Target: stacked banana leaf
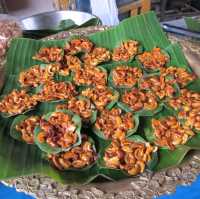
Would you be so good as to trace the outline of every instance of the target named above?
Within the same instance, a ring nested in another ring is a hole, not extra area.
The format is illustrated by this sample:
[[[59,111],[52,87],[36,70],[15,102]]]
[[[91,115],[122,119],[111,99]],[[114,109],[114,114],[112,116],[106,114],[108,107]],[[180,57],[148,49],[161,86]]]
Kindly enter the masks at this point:
[[[117,180],[122,178],[129,177],[126,173],[116,169],[109,169],[102,165],[102,150],[110,144],[105,141],[94,133],[92,127],[84,127],[86,132],[94,139],[96,149],[97,149],[99,159],[91,167],[82,169],[60,171],[52,167],[44,157],[43,153],[37,145],[29,145],[12,138],[10,134],[10,129],[15,117],[0,117],[0,180],[22,176],[36,174],[40,174],[49,176],[60,182],[73,184],[76,183],[81,184],[88,183],[95,179],[101,179],[102,177],[113,180]],[[104,47],[112,51],[115,47],[119,46],[121,42],[132,39],[140,42],[145,52],[155,47],[159,47],[168,53],[170,57],[169,66],[173,66],[185,68],[189,72],[193,72],[188,64],[182,52],[179,44],[171,44],[162,29],[153,12],[149,13],[127,19],[114,28],[88,36],[89,39],[97,46]],[[67,40],[44,41],[21,38],[13,40],[7,56],[7,62],[5,74],[5,80],[4,85],[1,91],[1,95],[5,95],[19,86],[18,81],[19,73],[29,67],[40,63],[32,58],[38,51],[41,47],[58,46],[63,48]],[[186,144],[178,146],[173,151],[166,148],[158,148],[157,157],[155,161],[149,169],[156,171],[180,164],[186,155],[191,150],[196,150],[200,149],[200,135],[196,133]],[[145,129],[149,130],[153,127],[147,121],[154,117],[159,118],[167,115],[176,114],[167,110],[161,101],[157,111],[144,114],[138,116],[139,120],[137,126],[129,135],[131,136],[127,139],[138,141],[151,140],[144,132]],[[56,103],[41,103],[33,112],[42,115],[46,114],[55,110]],[[189,90],[200,91],[200,80],[198,79],[186,86]],[[110,63],[101,65],[109,73],[116,64]],[[137,61],[133,59],[125,65],[136,65]],[[122,93],[124,88],[119,88]],[[32,115],[32,112],[27,113]]]
[[[187,26],[188,29],[190,30],[199,32],[200,30],[200,18],[198,17],[185,17],[185,22]]]

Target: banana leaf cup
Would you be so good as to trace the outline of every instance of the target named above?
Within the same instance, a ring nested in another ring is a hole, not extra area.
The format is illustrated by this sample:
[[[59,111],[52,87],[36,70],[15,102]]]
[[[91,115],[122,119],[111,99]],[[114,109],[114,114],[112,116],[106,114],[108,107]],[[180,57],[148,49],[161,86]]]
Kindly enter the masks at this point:
[[[44,120],[48,121],[52,114],[54,113],[58,113],[60,112],[68,115],[73,118],[72,119],[72,120],[76,127],[75,132],[77,135],[77,139],[76,143],[75,143],[70,146],[66,148],[57,147],[53,147],[46,143],[46,141],[45,140],[42,144],[38,139],[38,137],[39,133],[43,130],[39,127],[41,126],[36,126],[34,132],[34,140],[36,145],[44,152],[52,154],[56,154],[61,152],[70,150],[72,148],[81,144],[81,131],[82,123],[80,117],[77,115],[76,115],[70,111],[66,110],[61,110],[53,112],[47,114],[42,117]]]
[[[103,141],[102,139],[101,143],[102,147],[101,148],[100,155],[98,160],[97,163],[99,167],[101,172],[112,180],[114,181],[117,180],[129,177],[133,177],[133,175],[131,175],[125,170],[118,169],[112,168],[107,167],[104,159],[104,155],[111,143],[111,141]],[[146,164],[145,168],[149,170],[154,170],[158,162],[158,154],[157,150],[156,150],[152,152],[151,156],[151,160]],[[128,136],[127,140],[132,141],[136,143],[140,143],[144,144],[147,143],[146,140],[139,135],[133,135],[129,137]],[[137,173],[136,175],[138,175]]]
[[[166,50],[161,48],[160,50],[161,52],[167,59],[166,63],[162,66],[158,68],[152,69],[148,69],[150,68],[145,67],[145,65],[140,61],[138,56],[136,56],[136,60],[138,61],[139,65],[145,72],[150,73],[156,73],[161,71],[159,70],[163,67],[165,67],[169,65],[170,61],[170,59],[171,59],[169,54]],[[144,49],[144,53],[146,52]],[[149,52],[148,50],[147,52]]]
[[[131,89],[127,89],[127,90],[125,90],[121,92],[120,91],[121,97],[117,103],[118,106],[122,109],[127,112],[131,112],[139,116],[152,116],[159,112],[163,109],[163,103],[159,101],[160,100],[156,97],[157,108],[156,106],[156,108],[152,110],[150,109],[146,109],[142,108],[141,110],[136,110],[132,109],[129,105],[123,102],[122,101],[122,96],[126,91],[130,92],[128,91],[131,91]]]
[[[91,102],[90,99],[84,96],[79,95],[79,96],[74,97],[78,100],[81,100],[91,103],[91,104],[92,112],[90,117],[86,119],[85,120],[82,116],[81,118],[81,114],[79,114],[72,111],[74,110],[69,110],[75,114],[79,115],[82,120],[83,124],[83,125],[88,126],[89,124],[93,124],[96,120],[97,114],[98,111],[96,109],[94,104],[92,103]],[[65,102],[61,103],[63,104],[57,104],[60,105],[65,105],[69,102],[67,101]],[[59,105],[57,109],[58,111],[59,109]],[[62,109],[64,108],[60,109],[60,110],[64,110]]]
[[[132,119],[134,126],[134,128],[130,129],[125,132],[126,137],[129,137],[133,135],[138,130],[139,122],[139,116],[134,114],[132,114]],[[107,140],[113,139],[111,138],[106,138],[104,132],[96,127],[94,123],[93,128],[93,132],[102,139]],[[123,116],[126,113],[133,113],[131,112],[127,112],[123,110],[122,109],[122,113],[119,115]],[[119,107],[115,106],[111,109],[109,110],[112,110],[113,108],[117,108]],[[102,113],[99,113],[99,117],[100,115]],[[96,120],[98,117],[97,115]]]
[[[137,79],[133,84],[129,86],[125,85],[116,85],[113,79],[113,72],[115,69],[116,68],[119,66],[119,67],[122,66],[120,67],[126,66],[130,68],[138,68],[136,69],[141,70],[140,73],[141,71],[141,75],[142,77],[142,73],[143,73],[140,67],[139,67],[137,62],[136,61],[132,63],[118,64],[120,65],[116,64],[118,65],[114,64],[116,65],[106,65],[106,69],[107,67],[110,71],[109,77],[108,78],[108,82],[109,86],[119,90],[130,89],[134,87],[137,87],[141,77],[138,77],[138,81]]]

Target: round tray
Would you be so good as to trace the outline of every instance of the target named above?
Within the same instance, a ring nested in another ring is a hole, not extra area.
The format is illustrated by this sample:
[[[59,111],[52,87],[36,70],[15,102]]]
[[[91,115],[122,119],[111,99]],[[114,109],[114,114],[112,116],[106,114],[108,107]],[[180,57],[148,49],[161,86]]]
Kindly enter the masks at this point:
[[[190,158],[184,161],[181,165],[159,172],[153,173],[147,171],[139,176],[115,182],[93,183],[83,186],[79,186],[63,185],[59,183],[48,177],[38,175],[22,177],[5,181],[3,181],[6,185],[13,186],[19,191],[25,192],[37,198],[46,199],[46,198],[51,199],[69,198],[76,199],[90,199],[94,198],[105,199],[150,199],[154,196],[158,196],[164,194],[169,194],[175,191],[177,184],[188,185],[194,181],[196,177],[200,172],[200,152],[190,152],[191,154]],[[66,38],[73,35],[87,35],[99,31],[103,31],[109,27],[89,27],[85,28],[61,33],[44,39],[59,39]],[[194,41],[188,38],[178,37],[173,35],[169,35],[170,40],[173,42],[180,42],[184,49],[188,49],[188,48],[196,54],[200,55],[200,42]],[[189,60],[191,64],[193,60]]]

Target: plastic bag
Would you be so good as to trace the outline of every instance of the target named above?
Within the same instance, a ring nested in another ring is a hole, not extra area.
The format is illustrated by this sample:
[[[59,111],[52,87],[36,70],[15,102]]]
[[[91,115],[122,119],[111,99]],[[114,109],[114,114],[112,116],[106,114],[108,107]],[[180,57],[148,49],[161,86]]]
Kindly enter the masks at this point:
[[[103,25],[107,25],[111,26],[116,25],[119,23],[118,14],[118,9],[116,4],[116,0],[90,0],[91,5],[92,13],[93,14],[99,17],[103,23]]]
[[[0,67],[2,67],[4,65],[5,61],[6,53],[9,46],[9,44],[10,40],[16,37],[18,37],[22,35],[22,31],[20,22],[15,18],[9,15],[4,14],[0,14]]]

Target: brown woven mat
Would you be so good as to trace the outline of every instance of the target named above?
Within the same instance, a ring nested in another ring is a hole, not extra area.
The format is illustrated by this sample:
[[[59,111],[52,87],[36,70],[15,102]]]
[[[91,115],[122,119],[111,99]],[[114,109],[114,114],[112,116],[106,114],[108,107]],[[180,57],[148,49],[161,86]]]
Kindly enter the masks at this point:
[[[200,153],[192,152],[191,158],[184,162],[182,165],[156,173],[146,172],[141,175],[136,177],[115,182],[110,182],[98,184],[92,184],[85,186],[76,187],[68,185],[63,185],[54,181],[48,177],[43,177],[38,175],[26,177],[21,177],[14,179],[5,181],[6,185],[14,186],[18,191],[22,191],[30,194],[38,198],[47,199],[91,199],[95,198],[104,199],[149,199],[153,197],[168,193],[168,194],[174,192],[177,184],[188,185],[196,179],[196,177],[200,172]],[[189,48],[190,53],[189,60],[190,64],[194,66],[198,61],[197,54],[200,55],[200,43],[187,38],[179,37],[173,35],[168,36],[172,42],[180,42],[186,52]],[[47,39],[59,39],[68,37],[75,34],[87,35],[87,34],[99,31],[106,29],[106,27],[92,27],[83,29],[67,32],[60,33],[53,37]],[[193,57],[191,60],[191,56]],[[193,59],[195,56],[195,60]]]

